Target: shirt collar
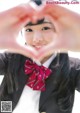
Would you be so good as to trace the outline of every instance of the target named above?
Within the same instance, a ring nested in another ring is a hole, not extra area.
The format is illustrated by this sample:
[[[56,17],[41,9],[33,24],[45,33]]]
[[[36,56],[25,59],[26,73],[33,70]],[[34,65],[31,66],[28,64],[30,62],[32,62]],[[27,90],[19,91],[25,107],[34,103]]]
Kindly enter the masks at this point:
[[[48,68],[54,58],[56,57],[57,53],[56,53],[52,55],[48,60],[43,63],[43,67],[44,66]]]
[[[48,68],[54,58],[56,57],[57,53],[54,53],[49,59],[42,64],[38,61],[37,60],[36,64],[41,65],[42,65]]]

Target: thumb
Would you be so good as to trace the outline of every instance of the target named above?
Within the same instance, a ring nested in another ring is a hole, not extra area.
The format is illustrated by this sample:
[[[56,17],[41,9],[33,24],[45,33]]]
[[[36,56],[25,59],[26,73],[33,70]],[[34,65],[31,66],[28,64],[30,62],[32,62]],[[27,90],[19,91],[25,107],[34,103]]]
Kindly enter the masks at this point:
[[[18,53],[23,55],[32,59],[37,59],[38,52],[33,48],[34,47],[24,45],[17,43],[15,43],[12,48],[9,48],[6,50],[12,53]]]

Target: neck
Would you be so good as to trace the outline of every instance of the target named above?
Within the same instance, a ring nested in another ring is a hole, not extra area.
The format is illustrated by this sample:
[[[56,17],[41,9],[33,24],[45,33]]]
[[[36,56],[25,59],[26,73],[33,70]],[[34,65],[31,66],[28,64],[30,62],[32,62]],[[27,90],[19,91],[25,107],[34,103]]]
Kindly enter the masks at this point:
[[[48,60],[52,55],[53,54],[50,55],[45,57],[41,60],[41,64],[42,64]]]

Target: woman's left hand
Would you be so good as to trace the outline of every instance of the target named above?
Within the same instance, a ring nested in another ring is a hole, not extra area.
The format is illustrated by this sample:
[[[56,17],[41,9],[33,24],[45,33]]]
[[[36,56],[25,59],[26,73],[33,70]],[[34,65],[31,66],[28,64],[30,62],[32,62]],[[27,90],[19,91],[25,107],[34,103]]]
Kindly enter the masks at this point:
[[[41,54],[41,58],[45,56],[47,55],[45,54],[53,53],[54,51],[58,51],[65,52],[69,50],[74,51],[80,51],[80,15],[65,8],[58,5],[51,4],[51,5],[46,4],[42,11],[44,17],[49,18],[47,19],[51,19],[51,21],[55,27],[56,33],[57,33],[57,37],[55,38],[54,38],[53,42],[44,48],[40,50],[40,54],[39,57]]]

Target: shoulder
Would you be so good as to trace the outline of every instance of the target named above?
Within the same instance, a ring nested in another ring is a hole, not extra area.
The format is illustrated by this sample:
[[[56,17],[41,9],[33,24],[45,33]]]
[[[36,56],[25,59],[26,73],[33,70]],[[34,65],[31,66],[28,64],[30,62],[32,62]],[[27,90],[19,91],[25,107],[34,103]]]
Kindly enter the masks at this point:
[[[26,57],[20,54],[13,53],[5,52],[4,53],[0,53],[0,58],[5,59],[9,59],[7,60],[12,59],[10,60],[14,59],[25,58],[26,58]]]
[[[11,65],[13,65],[16,64],[14,65],[19,64],[25,61],[25,59],[28,59],[26,57],[20,54],[11,53],[7,52],[3,52],[5,53],[0,53],[0,65],[5,64],[8,66]]]
[[[69,57],[69,61],[70,67],[74,67],[74,69],[78,69],[76,70],[80,69],[80,59],[78,58]]]
[[[77,71],[78,72],[80,73],[80,59],[72,57],[71,57],[66,53],[62,53],[61,52],[60,56],[59,60],[60,58],[59,62],[61,70],[63,73],[67,73],[69,75],[76,75]]]
[[[67,54],[69,53],[61,53],[60,56],[60,60],[64,62],[64,63],[68,63],[70,67],[78,68],[80,65],[80,59],[78,58],[71,57]]]

